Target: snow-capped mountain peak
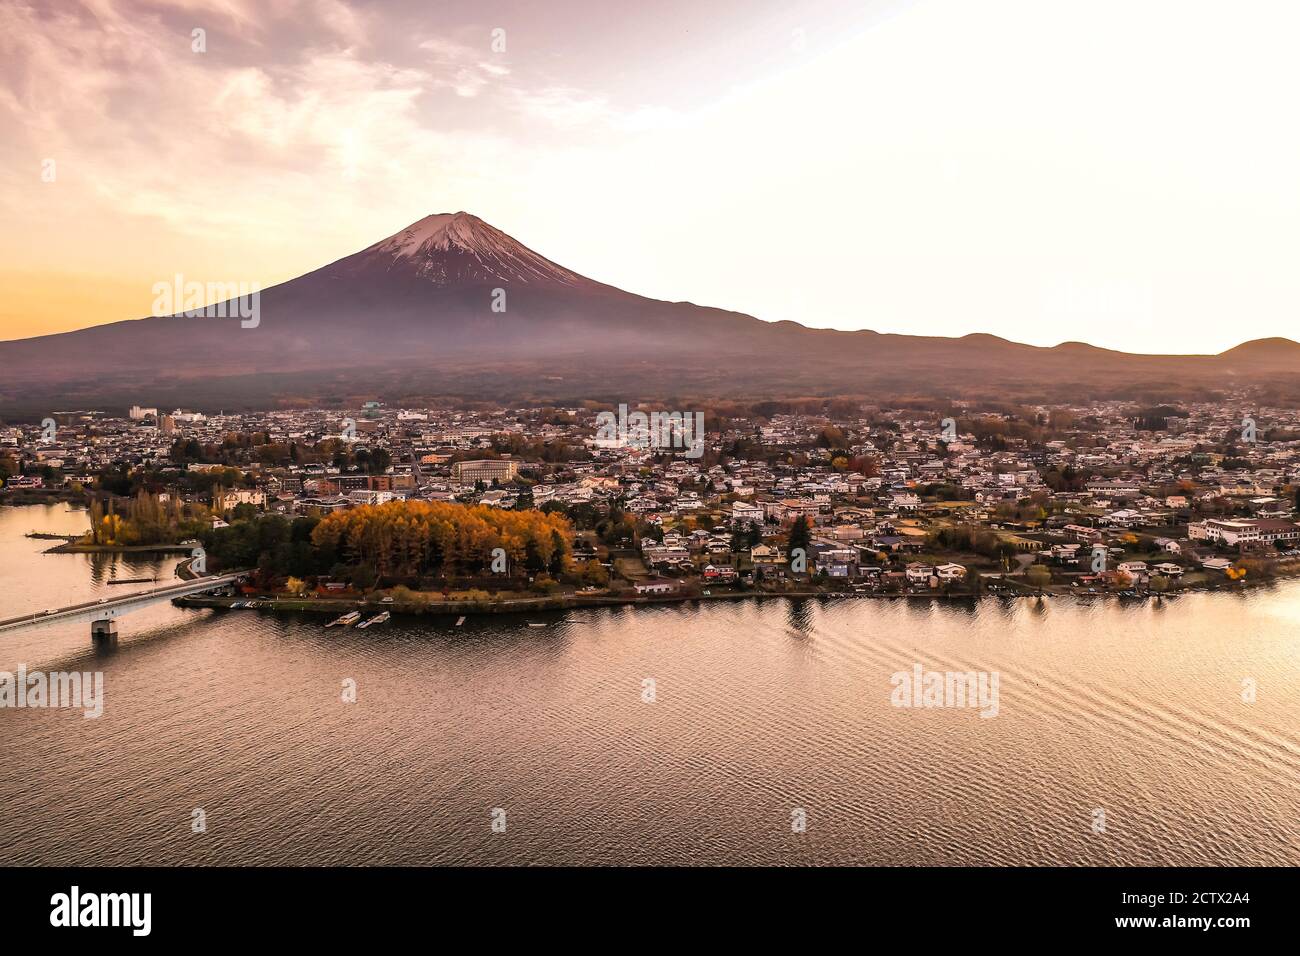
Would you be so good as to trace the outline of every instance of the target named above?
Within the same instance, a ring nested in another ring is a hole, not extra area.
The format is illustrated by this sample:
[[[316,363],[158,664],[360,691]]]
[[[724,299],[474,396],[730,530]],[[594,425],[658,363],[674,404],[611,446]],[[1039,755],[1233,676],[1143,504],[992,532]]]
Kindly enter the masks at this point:
[[[419,276],[438,285],[448,285],[459,282],[500,282],[530,284],[556,284],[571,286],[591,284],[589,280],[546,259],[474,215],[461,211],[429,215],[363,251],[360,255],[369,265],[382,264],[388,272],[412,270]]]

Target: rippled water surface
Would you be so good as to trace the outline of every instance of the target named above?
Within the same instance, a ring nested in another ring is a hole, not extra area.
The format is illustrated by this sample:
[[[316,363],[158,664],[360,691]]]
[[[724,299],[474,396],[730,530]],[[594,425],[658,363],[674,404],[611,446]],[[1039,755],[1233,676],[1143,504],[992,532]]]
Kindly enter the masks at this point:
[[[1300,581],[1241,595],[1191,595],[1158,603],[998,601],[945,605],[877,600],[825,602],[750,601],[508,617],[399,619],[365,631],[322,627],[326,618],[154,607],[122,618],[119,649],[96,654],[85,624],[0,635],[0,669],[102,670],[106,712],[96,721],[67,710],[0,710],[0,863],[400,863],[1300,864]],[[24,531],[80,530],[85,519],[59,506],[0,510],[0,618],[131,589],[105,584],[106,577],[170,576],[174,559],[41,555],[52,542],[23,538]],[[999,714],[988,720],[969,709],[891,707],[891,675],[918,664],[926,670],[997,672]],[[506,810],[506,832],[492,832],[492,808]],[[191,832],[195,808],[206,812],[207,833]],[[346,679],[357,682],[356,704],[341,701]],[[792,832],[792,810],[806,814],[806,832]],[[1246,678],[1258,688],[1253,704],[1242,700]]]

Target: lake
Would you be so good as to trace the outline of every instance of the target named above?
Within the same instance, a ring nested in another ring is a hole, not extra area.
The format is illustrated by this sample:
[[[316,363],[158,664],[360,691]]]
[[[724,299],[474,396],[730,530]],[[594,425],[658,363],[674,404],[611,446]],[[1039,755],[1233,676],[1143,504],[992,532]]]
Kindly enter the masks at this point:
[[[324,627],[327,617],[155,607],[120,618],[117,650],[95,651],[86,623],[0,634],[0,670],[101,671],[106,691],[102,718],[67,709],[0,709],[6,764],[0,776],[0,864],[1299,864],[1300,860],[1300,585],[1299,581],[1236,594],[1193,594],[1156,602],[985,599],[977,603],[882,600],[722,602],[468,618],[400,618],[366,630]],[[109,576],[171,578],[176,556],[42,555],[55,542],[26,539],[26,531],[82,531],[85,515],[60,505],[0,509],[0,618],[138,589],[107,584]],[[997,706],[899,706],[899,686],[921,674],[979,674]]]

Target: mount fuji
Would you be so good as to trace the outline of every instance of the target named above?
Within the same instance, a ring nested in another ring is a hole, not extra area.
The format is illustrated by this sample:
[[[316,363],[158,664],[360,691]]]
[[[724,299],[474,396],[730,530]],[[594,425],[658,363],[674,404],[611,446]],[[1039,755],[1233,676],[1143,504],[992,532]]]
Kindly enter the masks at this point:
[[[816,329],[688,303],[648,299],[590,279],[548,259],[475,216],[461,212],[431,215],[345,258],[261,292],[256,327],[243,327],[233,303],[217,317],[158,316],[106,324],[68,333],[0,343],[0,411],[9,415],[139,403],[235,408],[345,401],[361,396],[399,399],[438,396],[572,400],[701,395],[766,399],[779,395],[920,394],[1042,395],[1042,401],[1128,385],[1163,381],[1208,388],[1248,381],[1262,374],[1294,374],[1300,346],[1284,338],[1246,344],[1217,356],[1148,356],[1108,351],[1073,342],[1042,349],[983,334],[946,338]]]

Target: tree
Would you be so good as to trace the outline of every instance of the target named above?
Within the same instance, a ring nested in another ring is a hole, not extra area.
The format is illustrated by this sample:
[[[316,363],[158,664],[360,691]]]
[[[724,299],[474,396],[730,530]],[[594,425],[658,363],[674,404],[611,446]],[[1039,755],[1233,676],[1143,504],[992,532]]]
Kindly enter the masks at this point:
[[[1051,570],[1044,565],[1036,564],[1029,568],[1026,574],[1027,583],[1034,587],[1041,592],[1046,587],[1051,583],[1052,577]]]
[[[811,534],[806,516],[800,515],[794,520],[789,535],[789,547],[791,551],[797,548],[803,549],[806,553],[811,542]]]
[[[378,576],[374,570],[367,566],[363,565],[352,571],[351,578],[353,585],[362,590],[369,590],[375,585]]]
[[[563,515],[436,502],[397,501],[375,506],[365,506],[325,516],[309,531],[316,567],[330,567],[339,563],[357,569],[368,568],[380,577],[413,579],[430,575],[450,575],[481,572],[490,563],[494,549],[504,549],[511,567],[526,567],[533,573],[562,568],[571,550],[572,529]]]
[[[582,580],[588,585],[600,587],[607,586],[609,579],[608,571],[596,560],[592,559],[583,564],[581,570]]]
[[[98,496],[92,496],[89,505],[89,515],[91,527],[91,538],[94,545],[102,544],[102,525],[104,514],[103,506]]]
[[[821,429],[816,441],[817,445],[824,448],[835,449],[843,449],[848,447],[848,442],[846,437],[842,430],[833,426],[828,426]]]
[[[558,530],[551,530],[551,555],[548,565],[549,572],[553,575],[558,575],[563,571],[566,546],[565,539]]]
[[[364,461],[361,460],[361,455],[357,456],[357,463],[365,468],[369,474],[384,474],[391,465],[391,455],[385,448],[375,448],[370,450]]]

